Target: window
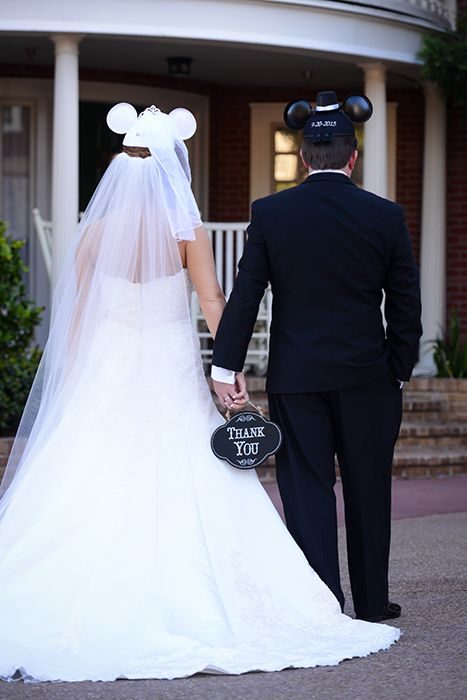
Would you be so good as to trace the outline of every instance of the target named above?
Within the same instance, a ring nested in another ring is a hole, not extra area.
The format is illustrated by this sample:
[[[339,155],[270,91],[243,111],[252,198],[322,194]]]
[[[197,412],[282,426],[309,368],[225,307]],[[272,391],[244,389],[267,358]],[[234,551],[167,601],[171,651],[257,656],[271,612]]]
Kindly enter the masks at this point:
[[[29,243],[31,211],[31,107],[22,105],[0,104],[0,119],[1,129],[0,152],[0,202],[2,219],[9,223],[9,233],[15,238],[25,239]],[[27,249],[23,249],[23,254],[27,259]]]
[[[298,184],[308,175],[299,155],[301,137],[301,133],[293,132],[286,128],[282,127],[276,127],[274,131],[274,156],[273,191],[276,192],[283,190]]]
[[[296,185],[303,181],[307,174],[301,162],[299,151],[302,135],[302,131],[294,132],[285,127],[282,120],[284,103],[251,103],[251,121],[250,194],[251,201]],[[396,103],[387,103],[388,152],[388,197],[394,200],[396,187]],[[363,187],[363,174],[365,146],[363,125],[356,125],[359,156],[352,177],[354,183]]]

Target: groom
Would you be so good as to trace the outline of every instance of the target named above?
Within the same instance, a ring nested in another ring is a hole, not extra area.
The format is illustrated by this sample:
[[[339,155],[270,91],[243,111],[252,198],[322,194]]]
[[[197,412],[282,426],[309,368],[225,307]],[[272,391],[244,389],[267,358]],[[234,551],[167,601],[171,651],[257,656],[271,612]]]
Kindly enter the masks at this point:
[[[419,278],[401,206],[357,187],[350,178],[358,156],[353,122],[340,110],[334,92],[319,93],[316,104],[327,120],[324,134],[321,121],[310,117],[305,125],[301,157],[310,174],[303,184],[253,202],[247,240],[238,275],[215,338],[212,375],[216,392],[222,402],[230,406],[245,390],[241,373],[262,296],[269,282],[272,288],[273,304],[267,386],[271,418],[281,426],[285,442],[276,457],[278,483],[284,507],[288,529],[321,579],[330,587],[343,608],[344,600],[339,575],[335,497],[335,455],[339,463],[344,495],[348,561],[356,617],[374,622],[400,616],[400,606],[388,600],[388,566],[390,542],[391,474],[394,446],[399,432],[402,410],[402,382],[409,380],[417,357],[421,332]],[[386,330],[380,313],[384,289]]]

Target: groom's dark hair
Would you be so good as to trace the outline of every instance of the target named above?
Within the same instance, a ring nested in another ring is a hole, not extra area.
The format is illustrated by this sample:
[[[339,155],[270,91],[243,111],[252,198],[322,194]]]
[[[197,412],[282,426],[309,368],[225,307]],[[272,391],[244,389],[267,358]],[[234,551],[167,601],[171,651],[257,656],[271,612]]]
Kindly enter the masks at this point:
[[[302,156],[307,165],[313,169],[340,169],[345,167],[353,153],[357,147],[357,139],[353,136],[334,136],[331,141],[326,143],[315,143],[309,138],[304,138],[301,147]]]

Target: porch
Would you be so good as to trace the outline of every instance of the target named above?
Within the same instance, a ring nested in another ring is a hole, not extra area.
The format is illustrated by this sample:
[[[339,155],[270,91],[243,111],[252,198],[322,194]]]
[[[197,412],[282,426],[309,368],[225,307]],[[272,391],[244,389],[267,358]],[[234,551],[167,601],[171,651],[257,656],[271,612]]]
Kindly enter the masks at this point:
[[[189,144],[193,173],[193,187],[205,220],[217,222],[247,222],[251,200],[298,181],[301,176],[296,155],[297,143],[283,133],[282,112],[284,103],[299,95],[312,99],[317,90],[333,86],[341,97],[353,90],[365,90],[376,109],[360,138],[362,152],[360,182],[366,188],[405,204],[416,250],[420,249],[425,327],[419,373],[434,373],[431,349],[424,341],[434,338],[443,326],[446,314],[445,135],[445,103],[432,84],[420,92],[417,53],[423,30],[443,30],[455,21],[455,1],[387,0],[378,3],[307,0],[296,3],[226,1],[213,3],[163,2],[144,3],[102,2],[92,8],[86,3],[72,3],[59,15],[48,1],[40,8],[30,0],[24,0],[8,7],[0,21],[0,96],[4,137],[0,157],[2,216],[10,221],[14,235],[29,238],[30,293],[48,309],[51,291],[76,224],[78,210],[83,209],[107,162],[112,148],[103,120],[107,107],[118,101],[129,101],[139,107],[154,103],[166,111],[183,104],[195,113],[200,128]],[[421,206],[405,183],[406,111],[415,101],[426,122],[416,136],[424,143]],[[53,220],[51,285],[29,213],[37,206],[45,219]],[[169,57],[188,58],[191,75],[167,74]],[[41,340],[47,336],[47,313]]]

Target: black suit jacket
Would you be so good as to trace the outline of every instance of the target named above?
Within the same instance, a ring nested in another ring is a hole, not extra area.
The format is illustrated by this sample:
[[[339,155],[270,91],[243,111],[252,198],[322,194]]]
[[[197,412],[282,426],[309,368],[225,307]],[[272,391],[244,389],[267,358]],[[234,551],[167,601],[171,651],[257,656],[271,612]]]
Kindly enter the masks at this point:
[[[247,241],[236,281],[215,338],[213,364],[237,371],[242,370],[261,299],[267,284],[272,283],[273,303],[267,388],[270,393],[303,393],[341,389],[371,381],[389,372],[401,380],[408,380],[418,357],[418,345],[421,334],[419,277],[401,206],[357,187],[346,175],[337,173],[316,173],[300,185],[254,202]],[[388,327],[385,332],[381,315],[382,289],[386,292],[385,312]]]

